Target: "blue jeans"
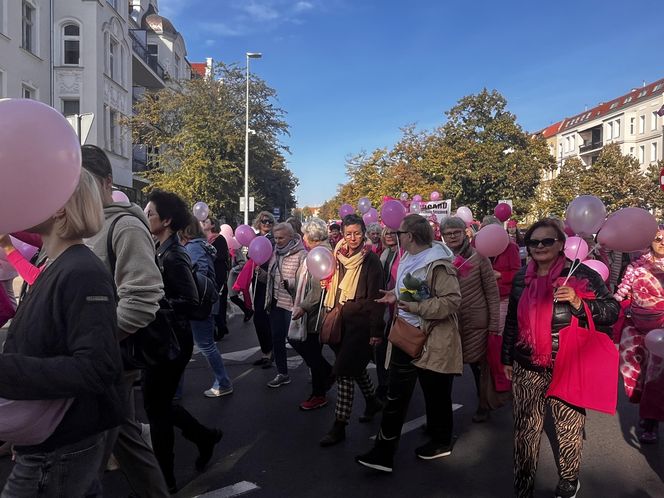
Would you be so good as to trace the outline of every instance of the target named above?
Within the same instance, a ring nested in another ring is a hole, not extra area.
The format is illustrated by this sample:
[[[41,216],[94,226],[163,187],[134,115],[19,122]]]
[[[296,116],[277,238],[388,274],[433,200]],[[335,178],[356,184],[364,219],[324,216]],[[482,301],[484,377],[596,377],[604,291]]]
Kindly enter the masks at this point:
[[[288,375],[287,361],[286,340],[291,320],[292,312],[276,306],[273,302],[269,316],[272,339],[273,354],[278,373]]]
[[[96,496],[100,487],[97,478],[104,451],[104,434],[97,434],[72,444],[67,445],[50,452],[25,454],[17,451],[15,464],[2,492],[0,498],[57,497],[61,496],[75,498],[87,496]]]
[[[214,340],[214,329],[215,325],[213,315],[204,320],[190,320],[194,342],[206,358],[216,378],[212,387],[216,389],[221,388],[223,389],[232,387],[231,381],[225,369],[221,355]]]

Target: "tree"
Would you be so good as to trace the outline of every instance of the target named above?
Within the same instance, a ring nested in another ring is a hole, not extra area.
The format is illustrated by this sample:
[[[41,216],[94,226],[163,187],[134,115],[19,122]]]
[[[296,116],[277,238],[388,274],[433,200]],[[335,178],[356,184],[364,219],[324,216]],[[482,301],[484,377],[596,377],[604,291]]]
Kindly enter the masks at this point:
[[[146,177],[151,183],[146,189],[160,188],[176,192],[191,204],[197,201],[206,201],[213,213],[231,220],[239,217],[239,197],[244,195],[244,166],[246,75],[238,66],[219,63],[215,69],[213,78],[197,79],[185,82],[182,93],[166,89],[145,96],[135,107],[135,114],[130,120],[134,142],[160,148],[159,160],[151,162]],[[250,83],[250,127],[254,132],[250,137],[250,196],[254,196],[256,210],[280,207],[286,213],[295,205],[294,192],[298,182],[286,165],[284,155],[288,150],[280,141],[281,136],[288,133],[288,125],[284,119],[286,113],[274,104],[277,92],[254,74]]]
[[[570,202],[576,197],[583,194],[583,181],[586,174],[586,168],[578,158],[570,158],[562,164],[558,176],[548,183],[548,189],[545,189],[535,207],[537,218],[551,215],[560,217],[564,217],[565,210]]]

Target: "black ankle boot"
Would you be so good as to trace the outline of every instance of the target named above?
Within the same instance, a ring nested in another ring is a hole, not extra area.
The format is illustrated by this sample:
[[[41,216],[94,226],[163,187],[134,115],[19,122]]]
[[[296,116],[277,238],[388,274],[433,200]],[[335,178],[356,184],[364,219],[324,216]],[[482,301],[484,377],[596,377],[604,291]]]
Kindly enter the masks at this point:
[[[384,406],[382,402],[375,396],[367,399],[365,410],[363,415],[358,418],[361,423],[366,423],[372,421],[375,415],[382,410]]]
[[[355,461],[359,464],[363,466],[387,473],[391,473],[393,469],[393,462],[396,445],[396,439],[388,441],[381,439],[379,434],[376,440],[376,444],[368,453],[361,455],[355,457]]]
[[[223,434],[221,430],[217,429],[211,429],[209,435],[205,439],[201,440],[196,443],[199,451],[199,455],[195,462],[195,468],[200,472],[204,471],[213,455],[215,446],[222,438]]]
[[[345,428],[348,423],[340,420],[335,420],[331,430],[321,439],[319,443],[321,447],[326,447],[334,445],[345,440]]]

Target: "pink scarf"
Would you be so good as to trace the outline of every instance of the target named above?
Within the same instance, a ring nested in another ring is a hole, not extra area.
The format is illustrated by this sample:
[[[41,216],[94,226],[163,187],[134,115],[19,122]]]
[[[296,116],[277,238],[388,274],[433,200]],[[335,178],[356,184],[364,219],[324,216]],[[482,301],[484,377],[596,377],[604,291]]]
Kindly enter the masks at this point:
[[[543,276],[537,276],[537,264],[531,260],[527,268],[525,278],[526,287],[518,304],[517,314],[519,329],[519,338],[518,342],[528,347],[531,352],[531,358],[534,365],[548,367],[552,365],[552,343],[551,328],[553,312],[553,299],[554,285],[561,274],[565,264],[565,256],[559,256],[557,260],[553,263],[547,275]]]

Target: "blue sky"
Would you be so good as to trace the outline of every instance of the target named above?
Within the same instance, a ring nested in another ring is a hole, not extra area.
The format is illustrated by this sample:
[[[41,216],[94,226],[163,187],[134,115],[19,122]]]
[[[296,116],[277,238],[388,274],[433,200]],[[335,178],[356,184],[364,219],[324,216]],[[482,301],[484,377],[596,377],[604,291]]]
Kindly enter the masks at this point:
[[[300,184],[297,193],[300,206],[317,205],[335,194],[337,185],[345,181],[344,158],[353,153],[393,145],[400,136],[400,127],[414,122],[420,129],[429,129],[444,123],[444,114],[458,99],[486,87],[500,91],[524,128],[531,132],[637,87],[664,77],[663,44],[664,1],[658,0],[597,0],[545,2],[511,0],[159,0],[160,13],[171,19],[186,40],[189,61],[219,60],[244,63],[245,51],[263,52],[262,60],[252,61],[251,69],[278,91],[280,106],[286,110],[292,136],[283,138],[293,154],[287,159]]]

